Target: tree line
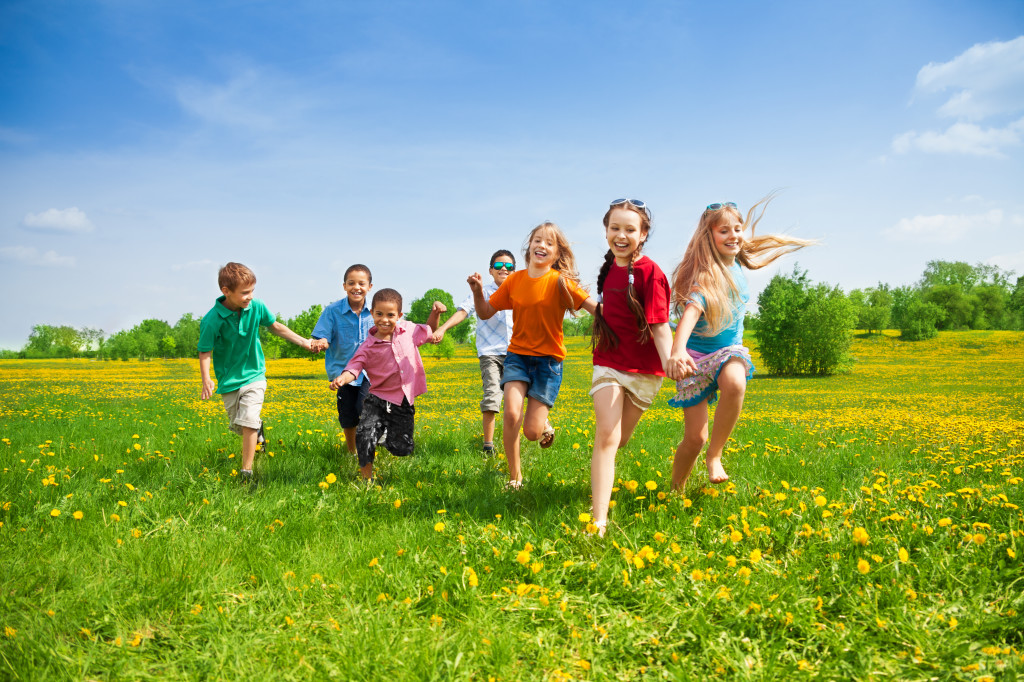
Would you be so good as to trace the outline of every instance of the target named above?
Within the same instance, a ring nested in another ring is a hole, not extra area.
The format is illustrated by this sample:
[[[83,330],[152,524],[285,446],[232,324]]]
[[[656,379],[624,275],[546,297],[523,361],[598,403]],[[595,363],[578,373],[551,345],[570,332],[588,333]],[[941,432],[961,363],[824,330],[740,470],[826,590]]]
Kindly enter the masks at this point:
[[[884,283],[844,294],[840,288],[810,281],[796,266],[791,274],[775,276],[757,298],[758,315],[748,316],[747,327],[753,331],[767,372],[786,374],[826,374],[841,370],[850,360],[848,352],[855,328],[871,335],[886,329],[899,329],[901,339],[911,341],[932,338],[941,330],[1024,330],[1024,277],[992,265],[947,261],[929,261],[921,278],[913,285],[894,287]],[[0,351],[0,358],[56,358],[87,357],[110,360],[195,357],[201,318],[187,312],[173,326],[163,320],[147,319],[132,328],[106,336],[101,329],[36,324],[21,351]],[[449,308],[442,321],[456,311],[451,293],[435,287],[408,305],[407,320],[425,323],[433,302],[438,299]],[[424,353],[451,358],[456,345],[474,341],[474,316],[450,330],[441,344],[425,347]],[[292,318],[276,318],[301,335],[309,338],[324,307],[316,303]],[[261,330],[264,352],[269,358],[311,357],[307,352]],[[591,316],[567,317],[562,327],[567,336],[587,336],[592,328]]]

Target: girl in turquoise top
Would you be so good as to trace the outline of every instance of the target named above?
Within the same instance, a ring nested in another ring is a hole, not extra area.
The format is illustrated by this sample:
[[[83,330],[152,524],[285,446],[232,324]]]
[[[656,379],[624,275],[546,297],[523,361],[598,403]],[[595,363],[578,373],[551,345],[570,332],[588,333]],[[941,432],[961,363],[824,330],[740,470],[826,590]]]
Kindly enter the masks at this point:
[[[673,302],[683,310],[666,370],[669,377],[677,380],[677,394],[669,403],[684,410],[684,436],[676,451],[673,467],[672,489],[682,490],[696,460],[708,439],[709,405],[714,403],[721,392],[706,457],[709,480],[716,484],[729,480],[721,461],[724,447],[740,415],[747,381],[753,376],[754,368],[748,349],[743,346],[743,321],[749,296],[744,269],[759,269],[788,253],[814,242],[777,235],[754,236],[754,230],[773,195],[769,195],[751,207],[745,218],[733,202],[709,204],[703,212],[683,258],[673,273]],[[743,236],[749,227],[750,237]]]

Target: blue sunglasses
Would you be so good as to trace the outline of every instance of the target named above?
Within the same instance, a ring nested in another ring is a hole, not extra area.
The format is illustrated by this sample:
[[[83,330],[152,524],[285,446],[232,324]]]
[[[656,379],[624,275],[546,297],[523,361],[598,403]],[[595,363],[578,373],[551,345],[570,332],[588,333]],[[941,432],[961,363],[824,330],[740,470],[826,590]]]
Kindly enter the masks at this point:
[[[727,207],[735,209],[738,209],[737,204],[733,202],[722,202],[720,203],[715,203],[709,204],[706,208],[706,210],[719,210]]]
[[[644,211],[649,221],[652,221],[652,214],[646,203],[641,200],[622,198],[611,202],[609,206],[612,207],[619,206],[628,203],[635,207]]]

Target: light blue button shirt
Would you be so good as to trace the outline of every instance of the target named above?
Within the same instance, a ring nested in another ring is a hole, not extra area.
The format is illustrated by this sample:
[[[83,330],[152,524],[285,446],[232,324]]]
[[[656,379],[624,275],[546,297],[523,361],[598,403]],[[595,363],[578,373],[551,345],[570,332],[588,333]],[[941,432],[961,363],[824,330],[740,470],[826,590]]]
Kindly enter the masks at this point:
[[[347,297],[331,304],[322,312],[312,333],[313,338],[326,339],[330,345],[325,358],[325,367],[329,380],[339,377],[356,351],[367,337],[372,324],[372,317],[369,306],[365,305],[360,313],[355,313],[352,309]],[[366,373],[362,373],[351,385],[361,385]]]

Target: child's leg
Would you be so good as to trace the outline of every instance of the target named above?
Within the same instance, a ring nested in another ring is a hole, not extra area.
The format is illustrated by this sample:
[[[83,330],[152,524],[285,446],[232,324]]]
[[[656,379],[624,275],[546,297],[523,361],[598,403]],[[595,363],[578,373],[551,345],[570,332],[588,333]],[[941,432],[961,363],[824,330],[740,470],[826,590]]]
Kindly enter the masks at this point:
[[[385,415],[386,433],[384,447],[395,456],[407,456],[413,454],[415,448],[414,437],[415,407],[409,404],[406,399],[401,405],[389,404]]]
[[[350,454],[356,454],[356,430],[363,407],[364,400],[368,394],[369,382],[364,378],[363,383],[358,386],[348,385],[340,387],[337,392],[337,406],[339,423],[342,428],[347,448]]]
[[[510,481],[522,482],[522,477],[520,463],[520,431],[523,421],[523,406],[527,389],[527,383],[519,381],[508,381],[504,387],[503,440],[504,449],[508,464]]]
[[[493,443],[496,419],[496,412],[486,411],[482,413],[483,441],[485,444],[489,443]]]
[[[242,427],[242,435],[241,433],[242,443],[241,465],[242,471],[252,471],[253,467],[257,442],[258,428]]]
[[[542,402],[534,398],[530,398],[527,403],[525,414],[523,421],[523,433],[526,438],[531,441],[536,441],[541,439],[548,425],[548,416],[550,408]]]
[[[684,436],[676,451],[673,464],[672,483],[672,489],[682,492],[695,462],[708,438],[708,401],[705,400],[698,404],[684,409]]]
[[[721,462],[722,452],[737,422],[742,409],[746,384],[746,365],[740,359],[733,359],[726,363],[719,374],[717,381],[721,396],[716,408],[715,415],[706,457],[706,463],[710,481],[714,483],[721,483],[729,479]]]
[[[343,431],[346,447],[350,454],[356,454],[356,435],[357,427],[351,427],[347,428],[344,428]]]
[[[613,486],[615,470],[615,455],[621,441],[624,403],[630,402],[626,397],[623,388],[617,385],[608,384],[595,392],[592,397],[595,411],[595,435],[591,467],[593,516],[595,524],[601,529],[606,525],[611,491]]]
[[[357,453],[361,477],[365,480],[372,478],[375,455],[377,443],[385,427],[385,411],[383,405],[386,402],[370,394],[364,402],[358,426],[356,428],[356,437]]]

